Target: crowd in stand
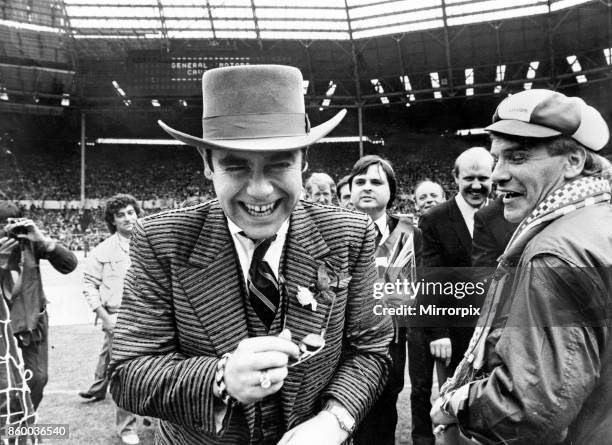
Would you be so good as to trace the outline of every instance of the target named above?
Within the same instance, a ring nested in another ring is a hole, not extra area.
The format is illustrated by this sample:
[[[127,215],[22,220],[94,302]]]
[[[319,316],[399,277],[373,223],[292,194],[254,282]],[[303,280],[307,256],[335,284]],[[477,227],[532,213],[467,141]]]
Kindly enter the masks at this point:
[[[103,199],[122,191],[128,190],[141,201],[173,199],[177,204],[193,196],[213,197],[213,192],[210,183],[204,179],[201,160],[196,151],[185,147],[130,147],[96,146],[86,152],[85,195],[89,198]],[[78,201],[80,197],[80,154],[78,150],[14,150],[11,154],[3,153],[0,167],[0,195],[11,200],[54,201]],[[396,143],[385,146],[366,145],[367,152],[380,154],[392,161],[398,172],[398,198],[392,211],[401,214],[414,214],[413,188],[421,179],[430,178],[441,182],[448,196],[454,191],[453,177],[449,168],[454,152],[462,148],[460,143],[453,140],[438,140],[434,138],[433,147],[419,141],[418,146],[398,147]],[[74,250],[95,246],[106,234],[103,218],[99,210],[91,209],[91,223],[83,224],[83,212],[69,206],[61,210],[43,211],[35,206],[25,209],[27,214],[58,239]],[[358,150],[355,143],[313,146],[309,156],[309,171],[326,171],[337,181],[349,171],[348,159],[356,159]]]

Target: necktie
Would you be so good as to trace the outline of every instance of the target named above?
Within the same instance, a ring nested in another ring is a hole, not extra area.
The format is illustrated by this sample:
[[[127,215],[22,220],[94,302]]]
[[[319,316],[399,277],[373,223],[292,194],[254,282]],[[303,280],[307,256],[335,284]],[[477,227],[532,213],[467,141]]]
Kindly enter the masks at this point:
[[[379,245],[382,238],[382,234],[378,226],[379,225],[375,225],[376,231],[377,233],[375,241],[375,249],[377,249]]]
[[[271,237],[260,241],[255,241],[256,245],[249,270],[248,287],[248,291],[250,303],[261,320],[266,326],[269,329],[274,319],[280,300],[280,295],[278,282],[268,263],[263,258],[275,237]]]

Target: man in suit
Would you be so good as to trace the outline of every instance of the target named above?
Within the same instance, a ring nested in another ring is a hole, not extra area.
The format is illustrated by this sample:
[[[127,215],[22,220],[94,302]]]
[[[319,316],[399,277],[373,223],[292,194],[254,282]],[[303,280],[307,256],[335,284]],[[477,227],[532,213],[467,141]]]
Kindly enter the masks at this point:
[[[389,318],[373,315],[374,229],[366,216],[300,201],[301,176],[306,166],[306,147],[332,130],[343,117],[344,111],[319,126],[311,128],[304,107],[301,72],[288,66],[260,65],[213,69],[203,74],[203,138],[192,136],[160,123],[173,137],[197,147],[204,160],[205,176],[212,181],[218,199],[197,206],[164,212],[141,220],[134,231],[131,253],[132,261],[117,325],[111,367],[111,390],[117,403],[132,412],[161,418],[155,441],[167,444],[339,444],[348,439],[380,393],[386,379],[392,326]]]
[[[368,214],[374,222],[377,231],[376,246],[376,258],[379,284],[391,284],[409,282],[416,282],[416,269],[421,260],[422,238],[420,230],[412,225],[412,219],[390,215],[387,211],[393,204],[396,194],[397,183],[394,170],[388,161],[376,155],[369,155],[363,157],[356,162],[349,177],[351,200],[356,209]],[[375,443],[381,445],[394,444],[397,419],[397,399],[404,385],[404,371],[406,359],[406,324],[404,319],[394,316],[395,337],[390,346],[390,353],[393,361],[386,388],[356,433],[355,438],[355,445],[367,445]],[[411,304],[413,295],[397,292],[391,293],[383,292],[382,305],[388,308],[400,308],[402,304]]]
[[[493,166],[493,159],[487,150],[481,147],[474,147],[465,151],[456,159],[453,169],[453,175],[459,190],[454,197],[432,208],[420,217],[419,226],[423,232],[424,244],[423,258],[424,278],[429,283],[467,283],[473,281],[470,270],[474,224],[474,215],[486,202],[491,189],[491,174]],[[424,339],[429,345],[430,358],[426,358],[428,354],[421,354],[425,360],[432,360],[420,369],[412,369],[416,376],[411,375],[413,391],[423,393],[412,396],[419,401],[411,408],[421,421],[414,422],[413,441],[419,444],[433,444],[434,440],[429,418],[433,360],[437,360],[442,368],[438,375],[440,380],[452,374],[469,342],[476,318],[462,317],[428,316],[420,321],[423,327]],[[423,294],[418,297],[419,305],[436,305],[436,307],[480,307],[485,291],[468,296],[437,292],[436,294]]]
[[[474,232],[472,248],[472,263],[474,282],[481,282],[485,283],[487,288],[492,274],[497,266],[497,260],[503,253],[512,235],[518,226],[518,223],[513,223],[504,219],[504,209],[502,196],[500,196],[478,210],[474,216]]]
[[[445,194],[442,186],[437,182],[427,179],[418,183],[415,188],[414,194],[415,206],[418,213],[422,214],[431,208],[445,201]]]
[[[349,175],[346,175],[338,181],[336,193],[339,206],[344,208],[353,209],[354,207],[351,201],[351,192],[349,182]]]

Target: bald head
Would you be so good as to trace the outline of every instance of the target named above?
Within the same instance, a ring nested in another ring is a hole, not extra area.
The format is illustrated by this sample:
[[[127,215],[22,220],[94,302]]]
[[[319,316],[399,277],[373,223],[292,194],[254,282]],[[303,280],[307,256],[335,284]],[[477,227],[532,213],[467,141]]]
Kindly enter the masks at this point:
[[[306,199],[322,204],[328,205],[332,205],[332,201],[333,197],[336,193],[336,188],[335,183],[331,177],[324,173],[313,173],[307,180],[305,185]]]
[[[469,205],[475,208],[481,207],[486,200],[491,190],[492,183],[491,177],[494,161],[490,153],[484,147],[473,147],[466,150],[457,157],[453,170],[455,181],[458,186],[460,194]]]
[[[414,196],[416,209],[421,213],[423,213],[429,209],[443,202],[445,199],[443,187],[439,183],[428,180],[422,181],[416,186]]]

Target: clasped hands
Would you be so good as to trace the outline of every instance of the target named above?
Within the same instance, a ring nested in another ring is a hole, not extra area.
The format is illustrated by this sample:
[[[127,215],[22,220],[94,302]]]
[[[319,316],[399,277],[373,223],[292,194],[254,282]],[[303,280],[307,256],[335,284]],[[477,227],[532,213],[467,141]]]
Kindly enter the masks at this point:
[[[241,341],[226,363],[224,379],[227,391],[231,397],[240,402],[246,404],[255,403],[279,391],[283,385],[288,373],[289,358],[298,359],[300,352],[299,348],[291,339],[291,332],[285,328],[278,336],[267,336],[247,338]],[[347,438],[347,434],[342,430],[334,416],[326,411],[322,411],[312,418],[285,433],[278,445],[296,445],[317,443],[317,445],[340,444]],[[267,378],[269,382],[264,383]]]

